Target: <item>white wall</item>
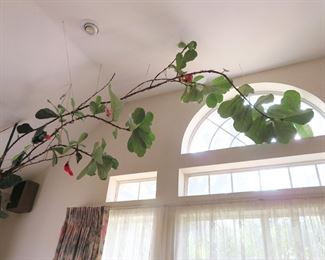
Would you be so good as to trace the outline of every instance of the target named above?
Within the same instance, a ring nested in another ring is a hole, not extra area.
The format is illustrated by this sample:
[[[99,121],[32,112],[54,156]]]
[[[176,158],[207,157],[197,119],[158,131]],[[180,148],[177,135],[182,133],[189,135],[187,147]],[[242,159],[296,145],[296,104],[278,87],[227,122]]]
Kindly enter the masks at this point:
[[[41,186],[33,211],[29,214],[17,215],[12,214],[8,219],[0,222],[0,260],[35,260],[52,259],[61,227],[64,221],[66,208],[72,206],[87,206],[104,204],[108,182],[99,180],[96,176],[92,177],[86,177],[79,181],[66,175],[63,171],[64,160],[56,167],[50,169],[36,178]],[[139,100],[128,103],[121,118],[125,119],[130,111],[138,106],[144,107],[146,111],[152,111],[155,115],[153,130],[157,138],[152,148],[144,158],[138,158],[127,151],[126,142],[128,135],[120,132],[118,140],[112,140],[111,135],[112,129],[103,126],[98,128],[90,136],[88,142],[91,143],[104,137],[108,139],[108,149],[120,162],[120,168],[113,174],[125,174],[157,170],[158,174],[157,200],[171,200],[177,196],[177,185],[178,169],[183,162],[183,168],[191,164],[191,158],[198,161],[201,155],[195,155],[185,158],[180,155],[182,138],[186,128],[191,119],[201,106],[194,104],[182,104],[179,100],[181,93],[177,91],[172,93]],[[325,100],[325,59],[320,59],[311,62],[294,65],[243,77],[236,80],[235,83],[251,82],[279,82],[293,85],[307,90]],[[212,152],[207,161],[226,162],[230,154],[224,151]],[[315,143],[306,142],[295,147],[296,153],[303,148],[309,151],[316,149],[325,151],[324,143],[320,142],[315,149]],[[290,149],[284,149],[276,144],[266,149],[259,149],[266,154],[274,155],[282,151],[290,153]],[[86,160],[79,165],[71,164],[76,174],[85,165]],[[242,160],[239,153],[230,155]]]

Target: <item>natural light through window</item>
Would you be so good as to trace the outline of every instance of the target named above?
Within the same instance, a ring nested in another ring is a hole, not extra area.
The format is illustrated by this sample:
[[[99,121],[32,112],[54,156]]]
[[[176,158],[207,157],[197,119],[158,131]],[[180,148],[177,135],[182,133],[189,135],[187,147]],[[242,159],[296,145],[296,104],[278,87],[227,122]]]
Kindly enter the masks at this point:
[[[107,197],[107,201],[126,201],[139,200],[156,199],[156,186],[157,172],[145,172],[143,173],[131,174],[115,176],[110,177],[108,190]]]
[[[186,146],[187,152],[192,153],[204,151],[222,149],[249,145],[253,145],[255,143],[243,134],[236,131],[233,126],[233,120],[230,118],[225,119],[219,116],[216,108],[208,111],[201,119],[194,128],[188,140],[188,144]],[[312,108],[314,111],[314,116],[309,124],[315,136],[325,135],[325,120],[324,111],[307,101],[303,99],[301,105],[302,109]],[[279,104],[281,100],[281,95],[277,94],[274,94],[274,102],[272,103],[262,105],[266,108],[274,104]],[[260,93],[250,97],[251,101],[254,102],[264,93]],[[301,138],[297,133],[296,140]]]
[[[325,186],[325,163],[320,163],[318,164],[296,165],[292,165],[289,167],[271,167],[248,170],[232,171],[219,173],[217,172],[186,174],[184,184],[185,196],[216,194],[221,194],[243,192],[288,189],[310,187]]]

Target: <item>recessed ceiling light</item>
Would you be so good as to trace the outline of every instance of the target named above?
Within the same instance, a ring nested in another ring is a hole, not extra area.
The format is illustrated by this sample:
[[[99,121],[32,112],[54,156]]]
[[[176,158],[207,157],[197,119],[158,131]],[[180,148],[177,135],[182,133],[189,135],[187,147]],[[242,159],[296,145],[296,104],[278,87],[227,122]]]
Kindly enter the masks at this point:
[[[87,33],[87,34],[92,36],[97,34],[99,33],[99,29],[95,22],[91,20],[83,20],[81,24],[81,29],[82,27],[83,31]]]

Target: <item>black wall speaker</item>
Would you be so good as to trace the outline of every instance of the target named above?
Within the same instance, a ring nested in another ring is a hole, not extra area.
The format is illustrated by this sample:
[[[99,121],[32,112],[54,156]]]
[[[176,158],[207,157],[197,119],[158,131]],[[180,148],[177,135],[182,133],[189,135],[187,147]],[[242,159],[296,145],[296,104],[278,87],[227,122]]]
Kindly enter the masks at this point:
[[[23,181],[14,186],[10,197],[10,201],[7,205],[7,210],[12,212],[19,213],[26,213],[31,211],[33,206],[34,201],[38,190],[39,184],[31,181]]]

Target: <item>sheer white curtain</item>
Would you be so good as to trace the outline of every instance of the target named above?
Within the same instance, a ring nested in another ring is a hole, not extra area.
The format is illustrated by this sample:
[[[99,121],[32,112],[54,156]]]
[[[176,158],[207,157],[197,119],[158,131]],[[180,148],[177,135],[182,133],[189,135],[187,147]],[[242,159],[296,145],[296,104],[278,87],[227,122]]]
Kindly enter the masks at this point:
[[[219,259],[223,260],[240,259],[295,259],[299,260],[306,259],[325,260],[325,199],[317,200],[303,200],[276,202],[254,202],[235,204],[186,207],[175,208],[174,253],[174,260],[211,260]]]
[[[164,209],[160,208],[141,208],[137,209],[111,209],[109,212],[109,216],[106,236],[102,260],[142,260],[157,259],[158,256],[162,247],[162,238],[165,237],[163,234],[162,226],[164,222]]]
[[[238,203],[220,204],[215,204],[200,206],[167,207],[155,208],[125,209],[110,209],[108,227],[102,260],[226,260],[253,259],[260,260],[264,259],[275,260],[288,259],[301,260],[305,259],[320,260],[325,260],[325,199],[320,199],[277,201],[254,201]]]

